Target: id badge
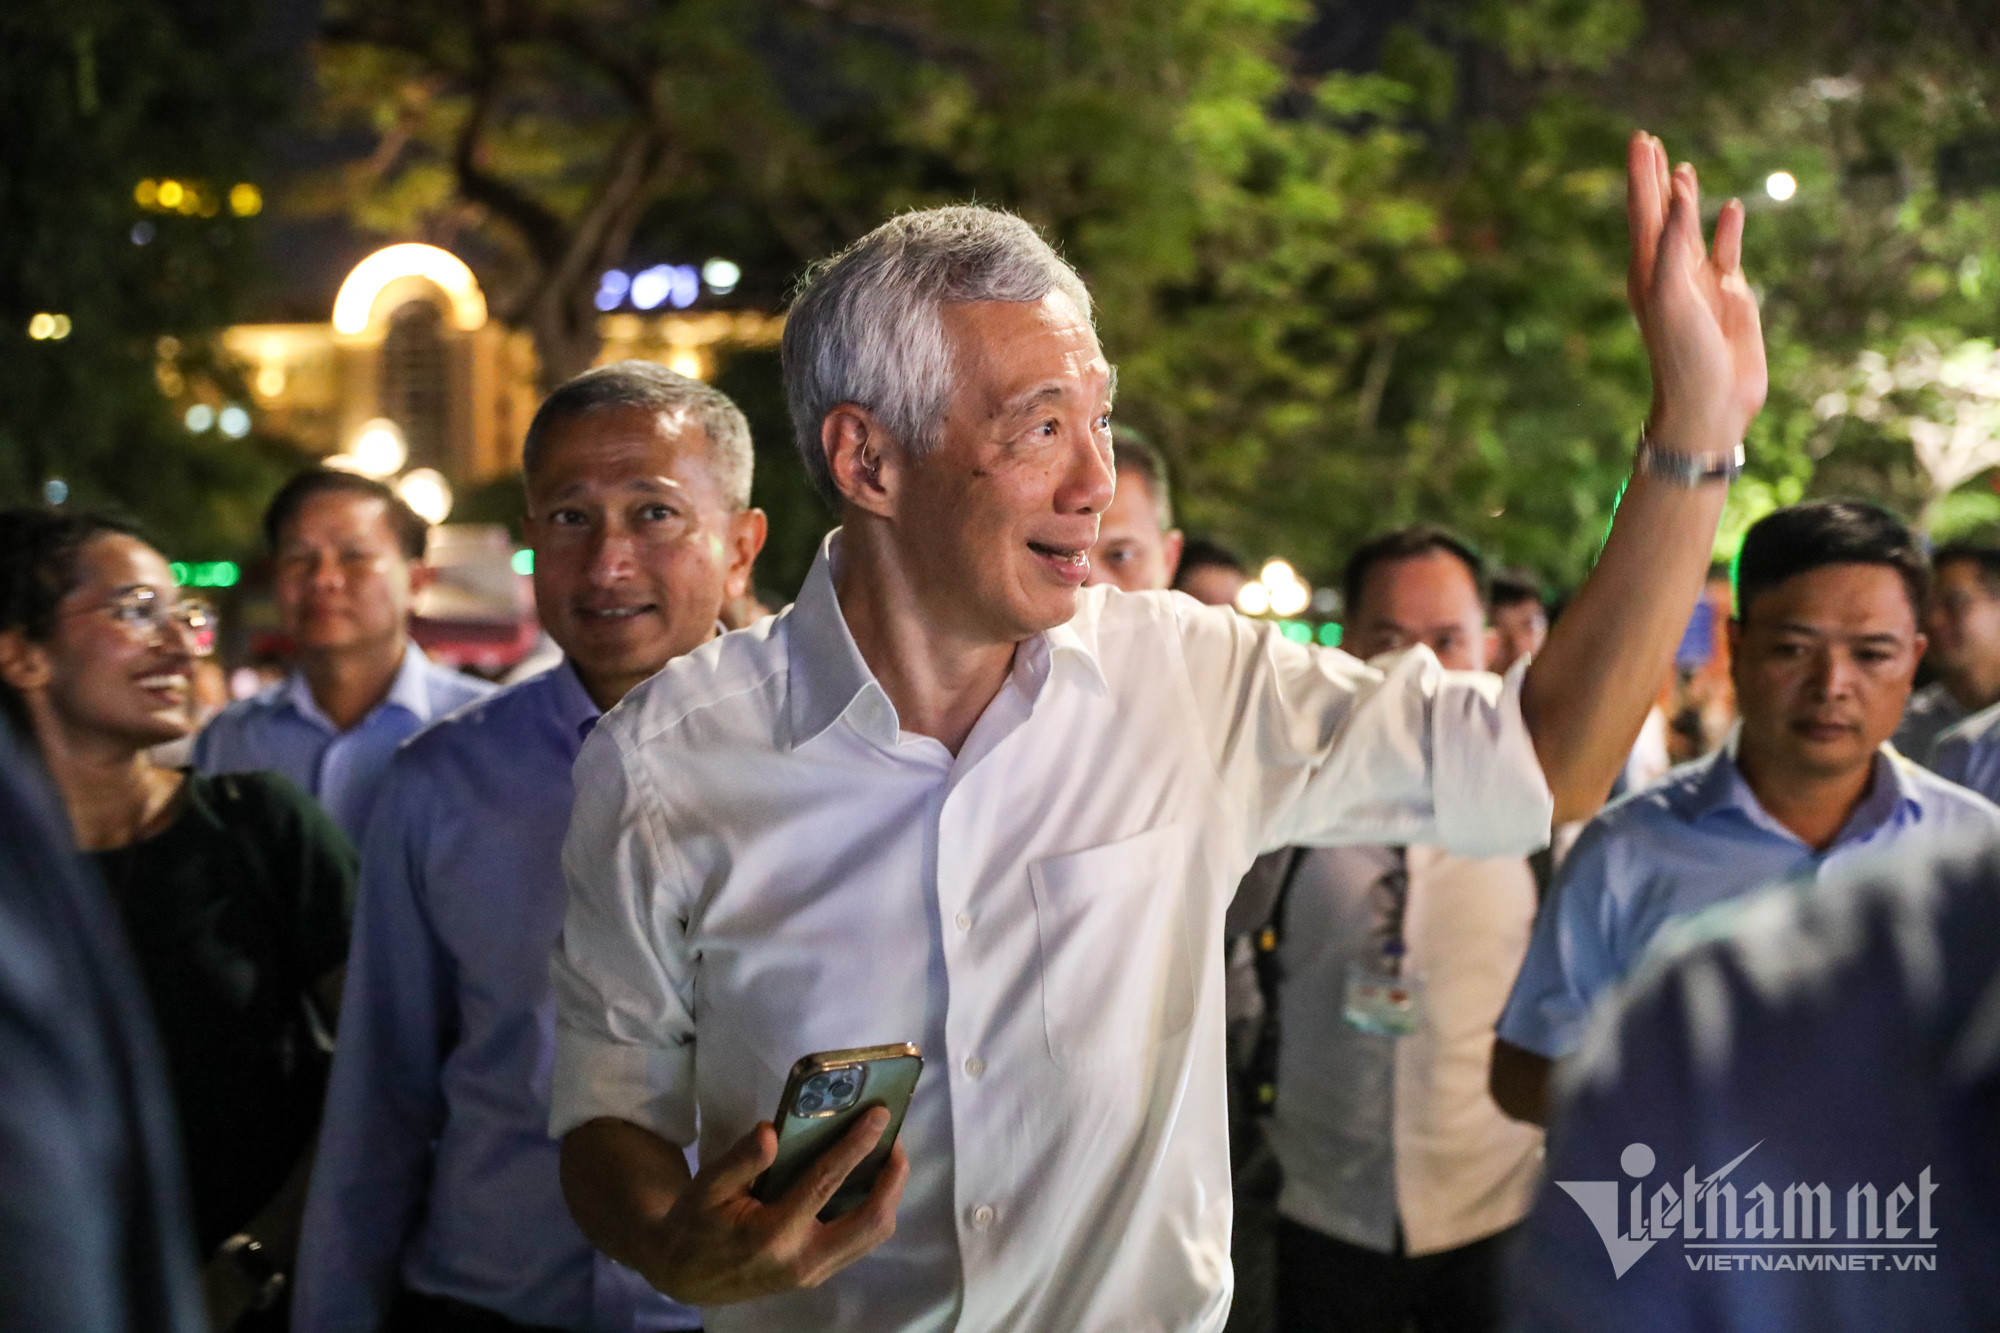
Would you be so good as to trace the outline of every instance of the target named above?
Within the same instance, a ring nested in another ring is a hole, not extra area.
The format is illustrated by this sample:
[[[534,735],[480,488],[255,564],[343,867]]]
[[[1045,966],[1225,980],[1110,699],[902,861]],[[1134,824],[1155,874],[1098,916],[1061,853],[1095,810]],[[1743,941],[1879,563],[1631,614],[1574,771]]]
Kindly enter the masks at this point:
[[[1344,1016],[1347,1022],[1361,1031],[1392,1037],[1404,1037],[1413,1034],[1419,1025],[1422,1005],[1422,984],[1420,978],[1405,975],[1389,976],[1358,959],[1348,964]]]

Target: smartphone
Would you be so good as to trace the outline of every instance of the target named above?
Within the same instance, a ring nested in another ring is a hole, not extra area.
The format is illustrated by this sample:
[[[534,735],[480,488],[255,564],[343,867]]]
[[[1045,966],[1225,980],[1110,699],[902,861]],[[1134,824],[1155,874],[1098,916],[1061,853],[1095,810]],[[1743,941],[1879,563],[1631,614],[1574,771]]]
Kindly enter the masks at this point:
[[[890,1121],[877,1147],[855,1168],[817,1216],[828,1222],[861,1206],[886,1162],[898,1135],[923,1063],[917,1044],[899,1044],[816,1053],[801,1058],[791,1069],[774,1121],[778,1142],[776,1159],[752,1186],[752,1197],[770,1203],[787,1193],[817,1158],[841,1138],[868,1110],[881,1105],[890,1111]]]

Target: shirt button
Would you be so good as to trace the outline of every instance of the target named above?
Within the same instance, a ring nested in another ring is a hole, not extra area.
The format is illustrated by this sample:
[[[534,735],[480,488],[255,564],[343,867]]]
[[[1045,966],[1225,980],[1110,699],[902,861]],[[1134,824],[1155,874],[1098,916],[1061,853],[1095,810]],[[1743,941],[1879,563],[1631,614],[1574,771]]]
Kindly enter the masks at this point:
[[[964,1062],[963,1067],[966,1074],[973,1078],[978,1078],[985,1072],[986,1063],[982,1058],[975,1055],[967,1058]]]
[[[954,918],[955,924],[961,932],[969,931],[972,924],[972,919],[969,913],[960,910]]]
[[[989,1228],[995,1219],[995,1210],[989,1205],[980,1205],[973,1210],[972,1219],[975,1228],[982,1230]]]

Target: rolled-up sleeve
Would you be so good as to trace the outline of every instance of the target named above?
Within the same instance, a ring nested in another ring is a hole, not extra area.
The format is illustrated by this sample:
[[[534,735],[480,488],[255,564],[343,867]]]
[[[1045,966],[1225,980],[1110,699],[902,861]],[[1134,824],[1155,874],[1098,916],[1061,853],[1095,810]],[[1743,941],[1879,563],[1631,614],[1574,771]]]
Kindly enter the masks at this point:
[[[642,1126],[679,1145],[695,1139],[693,976],[688,947],[684,868],[663,828],[663,813],[610,727],[601,725],[584,745],[574,768],[576,797],[562,857],[569,894],[563,929],[552,958],[551,975],[557,1006],[557,1043],[550,1131],[557,1138],[594,1117],[614,1117]]]
[[[1503,679],[1487,672],[1447,672],[1424,646],[1366,665],[1344,652],[1293,643],[1269,625],[1176,599],[1185,661],[1218,772],[1231,796],[1239,798],[1252,854],[1290,845],[1390,844],[1436,846],[1466,856],[1521,854],[1543,846],[1548,839],[1554,803],[1521,712],[1525,662]]]

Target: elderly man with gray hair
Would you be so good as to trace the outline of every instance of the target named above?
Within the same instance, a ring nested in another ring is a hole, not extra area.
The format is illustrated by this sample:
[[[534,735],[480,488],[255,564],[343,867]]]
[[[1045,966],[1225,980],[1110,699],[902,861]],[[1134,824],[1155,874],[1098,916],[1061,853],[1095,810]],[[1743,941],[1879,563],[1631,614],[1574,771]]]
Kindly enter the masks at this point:
[[[1081,280],[1020,219],[973,207],[896,217],[808,276],[784,335],[788,389],[801,450],[842,516],[792,608],[677,659],[607,716],[582,749],[565,860],[571,899],[554,965],[560,1019],[551,1130],[562,1136],[565,1194],[584,1233],[721,1330],[1219,1330],[1231,1297],[1221,934],[1229,894],[1259,851],[1300,843],[1431,843],[1478,855],[1524,851],[1601,801],[1627,752],[1701,584],[1726,487],[1765,386],[1761,333],[1740,265],[1741,206],[1723,208],[1712,256],[1703,243],[1694,175],[1643,134],[1631,143],[1632,298],[1655,365],[1654,411],[1599,567],[1533,667],[1510,679],[1446,671],[1422,648],[1372,666],[1178,595],[1085,588],[1089,551],[1115,486],[1109,425],[1113,383]],[[926,1061],[896,1144],[859,1207],[821,1212],[890,1126],[885,1108],[866,1113],[786,1191],[756,1187],[778,1150],[772,1123],[789,1068],[804,1055],[891,1043],[920,1044]],[[701,1169],[691,1178],[682,1152],[699,1134]]]
[[[364,844],[359,896],[335,1057],[301,1244],[293,1325],[298,1333],[496,1333],[512,1328],[644,1333],[699,1327],[700,1317],[593,1249],[562,1203],[557,1146],[546,1136],[555,1018],[547,965],[566,903],[559,858],[571,801],[571,764],[598,715],[661,666],[714,636],[720,607],[745,591],[766,524],[750,505],[752,447],[747,421],[716,389],[645,362],[625,362],[590,371],[557,388],[540,407],[525,438],[526,519],[539,617],[565,656],[557,665],[421,731],[396,753]]]

